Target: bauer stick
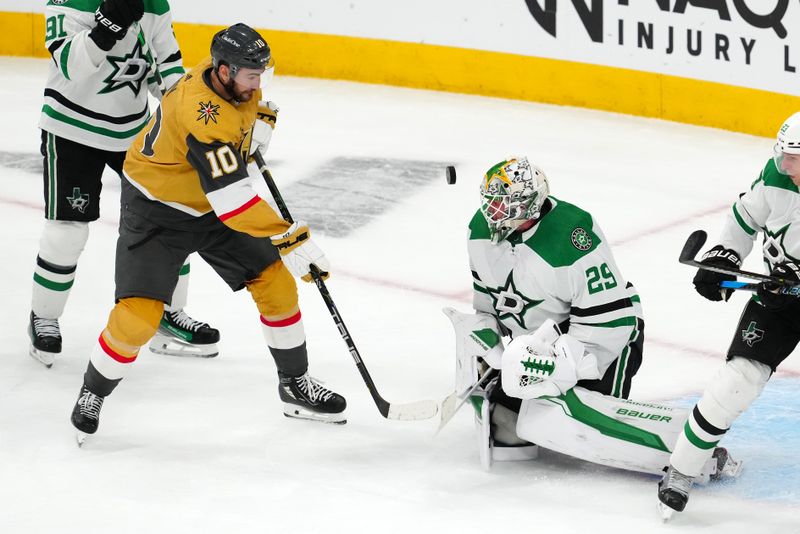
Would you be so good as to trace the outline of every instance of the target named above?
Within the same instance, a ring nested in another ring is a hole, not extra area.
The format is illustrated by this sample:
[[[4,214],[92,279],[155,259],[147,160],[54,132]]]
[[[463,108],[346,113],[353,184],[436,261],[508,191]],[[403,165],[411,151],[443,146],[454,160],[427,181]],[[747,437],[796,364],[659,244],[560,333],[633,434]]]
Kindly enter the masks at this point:
[[[800,285],[795,285],[791,281],[779,277],[732,268],[721,267],[706,265],[694,259],[705,243],[707,238],[706,232],[702,230],[696,230],[688,238],[679,256],[679,263],[705,270],[736,276],[740,276],[781,286],[780,292],[797,295],[800,291]],[[725,288],[755,292],[760,284],[750,282],[724,281],[720,283],[720,287]]]
[[[378,391],[342,318],[316,266],[312,265],[310,273],[330,313],[339,332],[356,364],[359,371],[381,415],[387,419],[404,420],[420,420],[432,418],[438,412],[438,404],[430,400],[425,400],[404,404],[390,403],[383,398]],[[283,218],[290,223],[294,222],[288,209],[260,152],[254,152],[254,158]]]

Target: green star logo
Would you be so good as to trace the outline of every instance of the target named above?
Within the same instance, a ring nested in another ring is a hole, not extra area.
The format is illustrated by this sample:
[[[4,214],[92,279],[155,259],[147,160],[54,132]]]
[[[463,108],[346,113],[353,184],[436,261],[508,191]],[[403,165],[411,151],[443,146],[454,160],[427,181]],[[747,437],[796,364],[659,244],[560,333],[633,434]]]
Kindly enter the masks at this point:
[[[90,194],[81,194],[80,187],[74,187],[73,190],[72,197],[66,197],[72,209],[77,209],[81,213],[85,213],[90,201]]]
[[[747,330],[742,330],[742,339],[748,346],[752,347],[756,343],[762,340],[764,336],[764,330],[756,328],[757,324],[755,321],[751,321],[748,326]]]
[[[544,300],[535,300],[529,298],[517,290],[513,278],[513,271],[511,271],[504,286],[496,288],[487,288],[490,296],[493,302],[493,306],[498,312],[498,316],[500,320],[511,318],[524,329],[527,329],[524,320],[525,313],[530,309],[544,302]]]
[[[149,65],[142,53],[141,45],[137,40],[132,52],[121,57],[107,55],[107,59],[112,66],[113,72],[104,80],[105,86],[98,94],[104,94],[123,89],[127,87],[132,91],[134,95],[138,95],[149,72]]]
[[[782,261],[791,261],[797,263],[799,260],[787,254],[785,245],[784,244],[785,238],[791,223],[789,223],[775,232],[773,232],[768,229],[764,230],[768,238],[763,251],[765,258],[772,263],[771,258],[778,258],[782,255],[785,259]],[[773,250],[774,247],[779,247],[781,250]]]

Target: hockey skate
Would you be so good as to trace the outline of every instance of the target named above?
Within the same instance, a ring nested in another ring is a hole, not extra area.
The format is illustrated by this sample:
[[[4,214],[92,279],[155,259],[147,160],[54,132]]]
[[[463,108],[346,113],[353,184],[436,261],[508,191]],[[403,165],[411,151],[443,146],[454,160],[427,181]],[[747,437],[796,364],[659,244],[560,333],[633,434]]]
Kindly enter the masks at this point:
[[[714,471],[710,476],[710,481],[714,481],[726,478],[733,478],[738,477],[741,472],[743,461],[735,461],[730,455],[727,449],[723,447],[716,447],[712,456]]]
[[[39,317],[31,310],[28,328],[28,332],[31,342],[29,349],[29,355],[33,358],[49,368],[53,365],[56,355],[61,352],[62,342],[58,319],[48,319]]]
[[[344,397],[326,388],[318,381],[306,373],[297,377],[288,376],[279,372],[279,395],[284,404],[284,416],[292,418],[306,419],[337,424],[346,424],[346,419],[344,412],[346,405],[346,401]]]
[[[670,520],[674,513],[683,511],[688,501],[689,495],[693,482],[693,478],[687,475],[682,474],[670,465],[658,485],[659,511],[664,522]]]
[[[162,318],[157,332],[149,344],[149,349],[154,353],[176,356],[187,356],[209,358],[217,356],[219,352],[217,343],[220,339],[219,331],[205,323],[193,319],[182,310],[175,311],[165,311]]]
[[[79,447],[81,447],[87,436],[96,432],[99,425],[99,419],[100,411],[103,405],[104,397],[96,395],[87,389],[84,384],[81,389],[78,399],[73,409],[71,416],[71,421],[73,425],[77,430],[76,438]]]
[[[475,411],[475,422],[481,466],[486,471],[490,471],[494,461],[514,461],[535,459],[538,455],[538,446],[527,441],[520,439],[516,434],[516,419],[517,413],[505,406],[494,401],[495,397],[503,395],[500,385],[499,376],[490,381],[485,388],[478,388],[469,399]]]

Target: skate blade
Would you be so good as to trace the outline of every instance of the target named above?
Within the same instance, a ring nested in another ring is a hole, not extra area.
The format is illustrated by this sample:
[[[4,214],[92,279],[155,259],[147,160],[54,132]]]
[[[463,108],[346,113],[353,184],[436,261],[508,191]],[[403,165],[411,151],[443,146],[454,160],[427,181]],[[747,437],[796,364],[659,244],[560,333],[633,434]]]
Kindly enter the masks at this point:
[[[676,512],[676,511],[663,503],[659,501],[658,504],[658,510],[662,520],[665,523],[670,521]]]
[[[167,336],[161,334],[158,334],[150,341],[149,346],[150,351],[159,354],[172,356],[187,357],[210,358],[217,356],[220,353],[216,344],[211,344],[201,345],[188,343],[173,337]]]
[[[29,348],[29,355],[35,360],[42,364],[47,368],[51,368],[55,361],[56,353],[47,352],[37,349],[31,345]]]
[[[301,419],[333,424],[344,425],[347,421],[344,412],[334,414],[328,413],[315,412],[289,403],[284,403],[284,415],[289,418]]]

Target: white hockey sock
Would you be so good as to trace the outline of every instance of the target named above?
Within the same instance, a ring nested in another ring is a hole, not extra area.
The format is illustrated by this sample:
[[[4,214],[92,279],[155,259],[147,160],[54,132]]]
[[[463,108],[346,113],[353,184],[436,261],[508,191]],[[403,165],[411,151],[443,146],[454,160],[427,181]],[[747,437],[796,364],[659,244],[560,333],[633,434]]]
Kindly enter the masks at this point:
[[[107,334],[105,330],[100,336],[91,353],[90,361],[96,370],[105,378],[109,380],[118,380],[122,379],[130,366],[138,357],[138,350],[134,347],[128,347],[137,350],[131,351],[132,355],[121,354],[121,351],[115,350],[104,337]]]
[[[300,311],[298,309],[297,313],[290,317],[278,320],[270,320],[261,315],[262,332],[269,347],[282,350],[291,349],[304,344],[306,339]]]
[[[31,309],[37,316],[52,319],[59,318],[63,313],[75,276],[78,260],[88,238],[88,223],[48,220],[45,224],[40,241],[40,248],[33,277]]]
[[[186,306],[188,298],[188,291],[190,267],[189,257],[187,258],[179,273],[178,281],[174,290],[170,304],[165,306],[165,311],[171,312],[181,310]]]
[[[771,374],[770,368],[764,364],[736,356],[722,367],[689,416],[670,458],[670,464],[683,474],[695,477],[699,476],[704,465],[712,455],[715,448],[737,417],[746,410],[760,394]]]

